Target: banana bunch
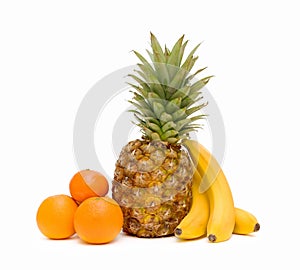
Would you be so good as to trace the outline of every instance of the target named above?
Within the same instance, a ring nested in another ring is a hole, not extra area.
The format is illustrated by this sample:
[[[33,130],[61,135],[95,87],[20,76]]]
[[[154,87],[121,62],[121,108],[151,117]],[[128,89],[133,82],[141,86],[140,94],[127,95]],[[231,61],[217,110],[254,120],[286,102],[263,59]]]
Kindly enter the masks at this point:
[[[177,227],[174,232],[175,236],[181,239],[194,239],[207,235],[209,242],[220,242],[228,240],[233,233],[243,235],[258,231],[260,226],[255,216],[248,212],[239,208],[235,208],[231,191],[226,178],[220,166],[217,161],[205,147],[193,140],[186,140],[182,143],[187,149],[193,161],[195,168],[193,177],[192,194],[193,198],[191,208],[189,212]]]

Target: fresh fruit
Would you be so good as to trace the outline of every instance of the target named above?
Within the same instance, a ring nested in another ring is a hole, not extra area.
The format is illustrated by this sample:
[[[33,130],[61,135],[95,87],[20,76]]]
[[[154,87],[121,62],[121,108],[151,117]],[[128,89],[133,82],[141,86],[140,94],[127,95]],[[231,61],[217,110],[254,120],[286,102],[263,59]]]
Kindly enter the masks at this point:
[[[186,151],[181,146],[181,140],[187,137],[189,132],[196,130],[199,126],[194,122],[205,117],[199,112],[207,103],[197,104],[195,103],[202,98],[200,90],[208,83],[210,77],[195,81],[195,75],[205,69],[200,69],[191,75],[190,72],[197,59],[194,55],[199,45],[194,48],[183,62],[183,56],[187,43],[182,35],[170,51],[165,45],[164,51],[155,36],[151,33],[151,44],[152,52],[147,51],[152,62],[148,62],[140,53],[133,51],[140,61],[135,74],[129,75],[136,83],[129,83],[133,90],[133,98],[130,102],[135,108],[133,112],[143,135],[142,138],[129,142],[122,150],[116,163],[112,192],[113,197],[121,206],[124,216],[124,223],[123,230],[128,233],[140,237],[158,237],[173,234],[175,229],[188,212],[191,206],[192,198],[192,189],[193,166]]]
[[[233,232],[233,233],[238,234],[249,234],[253,232],[257,232],[260,228],[260,225],[257,220],[255,216],[249,212],[239,208],[235,208],[235,226]]]
[[[87,170],[82,170],[76,173],[72,178],[69,184],[69,188],[71,195],[76,201],[80,203],[81,202],[88,198],[98,196],[104,196],[108,193],[109,187],[109,185],[107,179],[99,172],[93,170],[85,169]]]
[[[180,223],[177,227],[174,232],[176,237],[183,239],[193,239],[198,238],[204,235],[206,235],[206,231],[207,225],[209,218],[209,203],[206,193],[199,193],[199,186],[202,179],[197,170],[195,170],[193,178],[192,194],[193,198],[191,208],[189,212]]]
[[[235,223],[235,213],[233,197],[227,180],[220,166],[217,161],[206,148],[196,141],[192,140],[185,140],[184,144],[187,148],[199,173],[203,178],[202,180],[204,184],[200,186],[200,193],[204,189],[209,201],[210,207],[210,215],[207,227],[207,234],[210,242],[219,242],[228,240],[232,235]]]
[[[122,228],[123,222],[123,215],[121,209],[117,203],[112,199],[108,197],[91,197],[82,202],[79,206],[75,214],[74,220],[74,224],[75,230],[78,236],[84,241],[88,243],[95,244],[101,244],[110,242],[115,239],[120,232]]]
[[[54,239],[63,239],[71,237],[75,232],[73,224],[74,215],[77,208],[77,205],[73,199],[69,196],[61,194],[62,195],[57,195],[51,196],[45,199],[40,205],[37,212],[36,220],[38,227],[42,234],[49,238]]]

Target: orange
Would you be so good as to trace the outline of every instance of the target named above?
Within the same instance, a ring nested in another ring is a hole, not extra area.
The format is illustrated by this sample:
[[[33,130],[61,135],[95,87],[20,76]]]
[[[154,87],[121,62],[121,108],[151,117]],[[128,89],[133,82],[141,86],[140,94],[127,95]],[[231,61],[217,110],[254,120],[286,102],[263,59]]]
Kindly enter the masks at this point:
[[[88,198],[98,196],[104,196],[108,193],[109,187],[109,185],[107,179],[99,172],[92,170],[87,169],[78,172],[73,176],[70,182],[69,187],[70,192],[72,197],[79,203],[83,201]]]
[[[40,205],[37,212],[36,220],[38,227],[42,234],[49,238],[54,239],[63,239],[68,238],[75,233],[73,222],[75,213],[78,207],[75,201],[69,196],[61,194],[62,195],[57,195],[51,196],[45,199]]]
[[[120,232],[122,228],[123,224],[123,216],[122,211],[120,207],[117,202],[112,199],[108,197],[91,197],[81,203],[77,210],[75,214],[74,220],[74,224],[75,230],[78,236],[84,241],[88,243],[95,244],[101,244],[110,242],[115,239]]]

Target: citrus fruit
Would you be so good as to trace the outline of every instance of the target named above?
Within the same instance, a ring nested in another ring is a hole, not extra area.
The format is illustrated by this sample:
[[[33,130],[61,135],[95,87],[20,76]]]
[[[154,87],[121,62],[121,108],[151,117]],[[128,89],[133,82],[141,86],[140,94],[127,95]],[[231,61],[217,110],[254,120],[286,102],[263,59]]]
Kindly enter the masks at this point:
[[[76,173],[72,178],[69,185],[69,189],[72,197],[79,203],[83,201],[88,198],[98,196],[104,196],[108,193],[109,187],[109,185],[107,179],[99,172],[93,170],[85,169],[87,170],[82,170]]]
[[[45,199],[40,205],[37,212],[36,220],[38,227],[42,234],[49,238],[54,239],[63,239],[68,238],[75,233],[73,222],[75,213],[78,207],[75,201],[69,196],[61,194],[62,195],[57,195],[51,196]]]
[[[123,225],[123,216],[122,211],[119,205],[112,199],[108,197],[92,197],[87,199],[80,204],[75,214],[74,220],[74,224],[75,230],[78,236],[84,241],[88,243],[95,244],[101,244],[110,242],[117,237],[120,232]]]

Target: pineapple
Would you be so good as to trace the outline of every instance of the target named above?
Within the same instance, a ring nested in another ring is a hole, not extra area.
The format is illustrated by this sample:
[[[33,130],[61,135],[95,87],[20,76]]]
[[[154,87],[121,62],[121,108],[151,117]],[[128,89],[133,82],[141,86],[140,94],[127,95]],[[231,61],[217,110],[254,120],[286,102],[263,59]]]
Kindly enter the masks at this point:
[[[193,166],[186,150],[182,148],[180,142],[184,139],[189,137],[189,132],[194,131],[200,126],[194,122],[206,116],[198,113],[207,103],[195,104],[202,98],[200,89],[207,84],[211,76],[193,82],[196,75],[206,68],[198,69],[194,74],[189,74],[197,59],[194,54],[200,44],[191,51],[183,62],[183,56],[187,43],[182,35],[170,51],[166,46],[162,48],[155,36],[151,32],[151,51],[146,50],[151,60],[149,63],[140,53],[133,51],[140,61],[135,73],[129,75],[136,83],[129,83],[133,90],[133,98],[130,102],[135,108],[132,112],[137,120],[136,124],[141,128],[142,138],[130,142],[122,149],[116,164],[112,189],[112,196],[121,206],[124,217],[123,232],[140,237],[158,237],[171,235],[176,227],[189,211],[191,205],[192,195],[191,191],[193,171]]]

